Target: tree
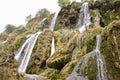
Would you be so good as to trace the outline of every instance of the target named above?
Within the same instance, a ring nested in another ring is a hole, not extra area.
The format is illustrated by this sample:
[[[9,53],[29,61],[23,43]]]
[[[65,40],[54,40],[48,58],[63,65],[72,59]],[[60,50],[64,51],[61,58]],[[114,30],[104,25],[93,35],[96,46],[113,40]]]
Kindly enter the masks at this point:
[[[26,31],[26,29],[23,25],[19,25],[14,31],[15,33],[20,34]]]
[[[44,18],[46,17],[51,13],[45,8],[38,10],[37,14],[36,12],[36,17],[40,16]]]
[[[9,34],[13,32],[16,28],[16,26],[9,24],[5,26],[5,33]]]
[[[32,15],[28,15],[26,18],[26,20],[27,22],[31,20],[32,19]]]
[[[58,3],[60,7],[65,7],[71,3],[71,0],[58,0]]]

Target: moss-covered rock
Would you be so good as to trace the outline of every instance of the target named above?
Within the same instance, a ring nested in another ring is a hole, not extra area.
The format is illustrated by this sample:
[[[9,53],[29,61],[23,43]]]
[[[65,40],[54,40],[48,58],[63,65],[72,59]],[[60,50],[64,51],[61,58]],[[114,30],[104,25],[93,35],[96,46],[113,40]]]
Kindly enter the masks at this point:
[[[47,66],[52,67],[50,68],[54,68],[60,70],[71,60],[73,49],[80,44],[81,37],[82,36],[77,34],[81,34],[77,31],[75,30],[58,30],[60,31],[55,31],[54,33],[56,46],[56,50],[53,56],[50,57],[47,61]]]
[[[0,79],[3,80],[21,80],[22,79],[18,72],[17,71],[17,67],[18,65],[14,59],[14,54],[7,54],[3,52],[0,52]]]
[[[26,25],[26,29],[29,30],[35,31],[41,29],[42,30],[46,28],[48,28],[49,24],[50,25],[53,15],[52,13],[51,15],[47,16],[46,19],[41,16],[35,17],[30,20]],[[44,21],[43,22],[43,20],[44,20]],[[42,23],[41,24],[41,22],[42,22]]]
[[[72,4],[66,7],[63,7],[59,13],[58,18],[56,24],[55,30],[66,28],[74,28],[72,29],[76,28],[76,25],[78,21],[79,11],[81,7],[81,3],[79,3],[73,2]]]
[[[120,62],[120,53],[119,49],[120,51],[120,46],[117,44],[120,44],[120,39],[119,41],[120,37],[120,34],[119,36],[120,32],[120,20],[118,21],[114,21],[107,26],[106,27],[104,31],[103,30],[102,42],[101,47],[101,51],[103,54],[105,59],[108,72],[107,72],[109,76],[110,80],[119,80],[120,78],[120,74],[119,76],[120,72],[120,66],[119,68]]]
[[[101,17],[102,18],[100,14],[99,10],[95,9],[97,10],[90,10],[91,20],[93,28],[94,27],[100,27],[101,26],[100,21]]]
[[[95,59],[92,57],[90,57],[88,61],[87,66],[86,65],[83,69],[79,68],[77,72],[80,73],[81,71],[81,75],[85,76],[83,77],[87,76],[89,80],[96,80],[97,72],[97,67]]]
[[[70,61],[70,54],[62,55],[58,54],[60,55],[57,55],[48,59],[47,62],[47,66],[51,68],[54,68],[60,70]],[[58,56],[59,56],[59,57],[58,58]]]

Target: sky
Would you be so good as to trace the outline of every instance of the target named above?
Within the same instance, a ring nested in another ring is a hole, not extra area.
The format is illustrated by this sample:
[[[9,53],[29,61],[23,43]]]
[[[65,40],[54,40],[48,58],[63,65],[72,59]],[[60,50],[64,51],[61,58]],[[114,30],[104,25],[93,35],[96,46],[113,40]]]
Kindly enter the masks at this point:
[[[53,12],[57,12],[55,11],[59,9],[58,3],[57,5],[58,0],[0,0],[0,31],[1,33],[4,29],[4,27],[8,24],[12,24],[16,26],[23,25],[25,24],[25,19],[28,15],[32,14],[34,16],[35,14],[39,9],[46,8],[50,11]]]

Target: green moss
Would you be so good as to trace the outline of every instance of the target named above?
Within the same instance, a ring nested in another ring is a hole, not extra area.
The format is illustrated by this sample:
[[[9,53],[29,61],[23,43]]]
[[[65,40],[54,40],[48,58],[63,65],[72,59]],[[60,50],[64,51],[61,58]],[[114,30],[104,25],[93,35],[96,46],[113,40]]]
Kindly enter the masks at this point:
[[[62,26],[58,24],[55,26],[55,30],[57,30],[61,29]]]
[[[62,55],[58,54],[57,56],[52,57],[47,60],[47,63],[48,67],[53,68],[60,70],[70,61],[70,54]],[[58,58],[58,56],[59,56],[59,57]]]
[[[99,10],[95,9],[97,10],[90,10],[90,13],[91,17],[96,17],[97,15],[100,19],[101,16]]]
[[[71,8],[75,10],[77,8],[79,8],[83,5],[80,3],[74,2],[71,4]]]
[[[37,52],[38,51],[41,44],[40,45],[38,38],[33,49],[33,53]]]
[[[117,67],[116,63],[117,61],[119,65],[120,64],[119,61],[118,56],[118,52],[116,52],[118,47],[119,50],[120,48],[120,46],[116,47],[115,41],[114,40],[114,36],[115,36],[117,40],[117,44],[119,44],[120,42],[120,37],[119,33],[120,35],[119,30],[120,30],[119,25],[120,21],[115,21],[113,22],[107,26],[106,27],[104,31],[105,32],[102,37],[101,49],[101,53],[103,54],[105,59],[108,72],[106,73],[108,74],[112,77],[109,78],[112,80],[119,80],[120,78],[120,74],[119,76],[120,72],[120,67]]]
[[[88,61],[87,66],[83,66],[82,64],[81,62],[79,65],[80,66],[82,65],[83,67],[81,69],[81,67],[77,70],[77,73],[81,73],[81,75],[86,76],[87,76],[89,80],[96,80],[97,74],[96,76],[97,72],[97,69],[95,59],[94,60],[91,56]]]
[[[95,44],[95,39],[91,39],[88,41],[87,48],[87,53],[91,52],[94,48]]]
[[[87,76],[89,80],[96,80],[97,74],[96,76],[97,72],[96,63],[94,59],[91,57],[90,57],[88,61],[87,66],[85,66],[78,68],[77,73],[81,73],[81,75],[86,76]],[[83,64],[81,63],[78,65],[81,66]]]
[[[26,73],[31,74],[33,74],[33,72],[31,68],[27,67]]]
[[[76,52],[80,52],[81,51],[81,47],[77,47],[76,50]]]
[[[60,73],[63,75],[65,76],[63,77],[67,77],[72,71],[74,67],[77,62],[78,61],[73,60],[68,63],[66,65],[61,71]]]
[[[120,18],[120,12],[114,10],[110,11],[110,10],[106,12],[103,17],[104,19],[104,23],[106,27],[110,22],[112,22],[114,20],[119,20]]]
[[[88,71],[87,75],[89,79],[90,80],[96,80],[97,74],[96,76],[97,72],[96,63],[94,59],[92,58],[90,58],[88,64],[88,69],[87,73]]]
[[[112,39],[113,40],[112,36],[109,41],[105,41],[107,40],[104,38],[103,38],[101,46],[101,51],[103,54],[105,58],[107,68],[108,72],[111,76],[113,79],[111,80],[118,80],[116,79],[120,77],[119,75],[120,73],[120,69],[115,67],[115,64],[113,63],[115,63],[117,58],[114,58],[112,54],[112,52],[114,52],[113,48],[114,50],[114,48],[111,44]]]
[[[51,80],[65,80],[65,78],[58,72],[60,71],[56,71],[48,78]]]
[[[22,42],[23,43],[25,41],[26,37],[24,36],[18,36],[15,40],[14,42],[13,40],[13,43],[7,46],[4,50],[5,51],[10,52],[14,52],[20,48]]]

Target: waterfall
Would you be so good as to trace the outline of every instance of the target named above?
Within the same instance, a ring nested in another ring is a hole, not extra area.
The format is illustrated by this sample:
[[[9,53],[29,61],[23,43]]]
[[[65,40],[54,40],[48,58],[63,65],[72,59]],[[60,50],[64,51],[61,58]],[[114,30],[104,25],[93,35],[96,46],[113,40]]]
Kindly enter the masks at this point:
[[[89,80],[87,76],[83,76],[81,72],[79,73],[77,73],[78,69],[82,69],[80,70],[85,69],[85,66],[86,68],[90,57],[94,57],[95,53],[94,55],[94,52],[89,52],[91,53],[86,54],[75,66],[71,74],[69,74],[71,75],[67,77],[66,80]]]
[[[55,45],[54,36],[52,39],[51,50],[51,56],[54,54],[55,50]]]
[[[100,46],[101,40],[101,35],[97,35],[96,38],[96,46],[95,50],[100,50]]]
[[[84,56],[83,57],[75,66],[71,74],[69,74],[71,75],[67,77],[66,80],[90,80],[86,77],[88,76],[83,76],[80,70],[80,73],[77,73],[78,68],[79,69],[84,70],[85,68],[85,67],[89,66],[87,65],[90,58],[91,57],[95,59],[96,60],[97,68],[98,72],[97,70],[97,77],[96,75],[97,79],[98,80],[108,80],[106,72],[107,72],[106,67],[105,61],[104,58],[100,52],[100,47],[101,39],[101,35],[97,35],[96,38],[96,46],[95,50],[91,51],[93,52],[88,53]]]
[[[42,28],[44,24],[44,21],[48,18],[43,18],[39,25],[39,28]]]
[[[79,21],[78,22],[79,30],[81,33],[87,29],[90,24],[91,24],[90,19],[89,9],[88,2],[84,2],[82,5],[81,10],[80,8]]]
[[[49,27],[50,30],[53,31],[54,31],[55,24],[57,19],[58,14],[60,10],[60,8],[55,14],[53,18]],[[52,38],[51,51],[51,56],[54,54],[55,50],[55,44],[54,37]]]
[[[98,80],[108,80],[106,72],[107,72],[106,67],[105,61],[101,53],[100,52],[100,47],[101,39],[101,35],[97,35],[96,38],[96,46],[95,50],[96,54],[95,52],[96,56],[96,58],[97,62],[96,60],[98,70],[97,79]]]
[[[35,44],[38,37],[41,32],[38,32],[34,34],[27,39],[21,47],[15,57],[15,59],[19,62],[20,59],[20,64],[18,68],[18,72],[25,72],[29,62],[33,49]],[[22,60],[22,62],[20,58],[23,53],[21,52],[24,52],[24,56]]]
[[[29,37],[23,44],[20,48],[15,56],[15,58],[18,62],[21,56],[21,54],[26,45],[27,43],[28,45],[28,43],[31,39],[33,37]]]
[[[50,30],[53,31],[54,31],[55,24],[57,19],[58,14],[60,10],[58,10],[55,14],[53,18],[49,27]]]

